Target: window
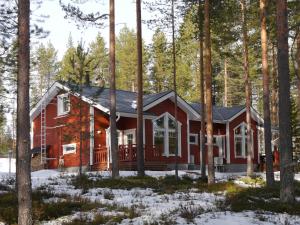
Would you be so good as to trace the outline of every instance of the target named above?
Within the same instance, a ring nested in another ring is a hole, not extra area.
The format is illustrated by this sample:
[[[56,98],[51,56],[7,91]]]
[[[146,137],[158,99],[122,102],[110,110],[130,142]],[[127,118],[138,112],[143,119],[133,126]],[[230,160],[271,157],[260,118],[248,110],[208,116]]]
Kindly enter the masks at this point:
[[[67,144],[63,145],[63,152],[64,156],[66,154],[76,153],[76,143],[71,143],[73,144]]]
[[[217,137],[215,136],[213,136],[213,145],[217,145]],[[207,144],[208,139],[207,141],[207,135],[205,135],[205,142],[206,146]]]
[[[171,155],[175,155],[176,151],[176,123],[174,118],[168,113],[166,113],[157,119],[153,120],[153,141],[155,146],[159,146],[164,149],[164,154],[167,156]],[[181,155],[181,124],[182,123],[178,122],[178,138],[177,142],[178,146],[178,155]]]
[[[247,126],[244,122],[234,129],[234,141],[235,157],[240,158],[245,158],[247,155]],[[253,132],[251,129],[251,136],[252,150],[253,150]],[[254,156],[253,152],[252,153]]]
[[[136,137],[135,139],[136,136],[135,131],[136,133],[135,129],[128,129],[130,130],[125,130],[124,133],[124,143],[125,145],[129,145],[136,144],[136,139],[135,141]]]
[[[198,145],[198,135],[196,134],[190,134],[189,139],[190,144],[194,145]]]
[[[63,95],[58,95],[57,98],[57,112],[58,116],[67,114],[70,110],[70,103],[69,94],[61,94]]]

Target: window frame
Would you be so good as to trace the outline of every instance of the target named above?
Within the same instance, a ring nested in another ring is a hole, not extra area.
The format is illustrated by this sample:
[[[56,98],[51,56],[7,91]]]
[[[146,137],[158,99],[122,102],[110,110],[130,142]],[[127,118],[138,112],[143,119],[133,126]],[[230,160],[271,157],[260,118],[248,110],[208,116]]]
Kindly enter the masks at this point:
[[[77,148],[77,144],[75,143],[69,143],[71,144],[66,144],[62,145],[63,151],[63,155],[72,154],[76,153],[74,154],[76,154]],[[67,151],[66,148],[68,147],[74,147],[74,150],[70,151]]]
[[[132,145],[135,145],[136,143],[136,129],[126,129],[128,130],[124,130],[123,133],[123,143],[124,145],[128,145],[128,141],[127,136],[128,135],[132,134],[133,136],[132,141]]]
[[[155,145],[155,132],[156,130],[160,131],[164,133],[164,138],[163,136],[164,141],[163,146],[163,156],[169,157],[170,156],[175,156],[175,154],[171,153],[170,154],[169,143],[169,132],[175,132],[175,129],[169,129],[168,119],[171,118],[169,119],[175,120],[175,118],[169,113],[167,112],[152,120],[152,127],[153,141],[153,145]],[[178,146],[178,156],[181,157],[181,147],[182,149],[181,143],[182,123],[179,121],[177,121],[178,127],[178,138],[177,142]],[[164,128],[156,128],[155,130],[154,123],[154,122],[162,118],[163,118],[164,118]]]
[[[70,97],[69,93],[63,93],[65,94],[61,94],[57,96],[57,116],[61,116],[65,115],[69,113],[71,108]],[[64,99],[67,98],[68,98],[68,102],[69,106],[67,111],[64,110]]]
[[[189,136],[189,141],[190,145],[198,145],[198,134],[194,133],[190,133]],[[190,137],[194,137],[195,138],[195,142],[192,142],[190,139]]]
[[[246,150],[247,137],[246,132],[245,132],[247,128],[247,124],[244,122],[241,123],[233,129],[234,139],[234,156],[235,158],[239,158],[243,159],[247,158],[247,148]],[[242,139],[241,143],[242,147],[241,151],[242,153],[239,157],[236,153],[236,138],[240,138]],[[251,129],[252,148],[252,158],[254,158],[254,132],[252,128]],[[241,130],[242,134],[237,134],[236,135],[235,130],[241,127]]]

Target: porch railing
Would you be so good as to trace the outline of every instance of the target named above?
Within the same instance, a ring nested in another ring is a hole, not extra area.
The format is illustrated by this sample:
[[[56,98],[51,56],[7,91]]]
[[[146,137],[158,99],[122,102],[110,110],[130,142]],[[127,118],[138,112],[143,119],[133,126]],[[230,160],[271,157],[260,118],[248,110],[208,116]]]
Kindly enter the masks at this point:
[[[103,164],[107,163],[107,156],[108,152],[106,147],[101,147],[103,148],[98,148],[94,150],[94,164]]]
[[[120,145],[119,148],[119,161],[122,162],[133,162],[137,160],[136,150],[137,150],[136,144],[132,144],[128,145]],[[150,162],[161,161],[163,157],[163,149],[161,146],[147,145],[145,146],[144,147],[144,157],[146,162]],[[94,150],[94,164],[103,164],[107,163],[108,155],[108,149],[105,147],[101,147],[103,148],[98,148]]]
[[[131,144],[129,145],[120,145],[119,148],[119,158],[120,162],[129,162],[136,161],[137,158],[136,153],[137,149],[136,144]],[[162,158],[162,152],[163,154],[162,148],[161,146],[147,145],[145,146],[144,147],[144,153],[145,161],[160,161]]]

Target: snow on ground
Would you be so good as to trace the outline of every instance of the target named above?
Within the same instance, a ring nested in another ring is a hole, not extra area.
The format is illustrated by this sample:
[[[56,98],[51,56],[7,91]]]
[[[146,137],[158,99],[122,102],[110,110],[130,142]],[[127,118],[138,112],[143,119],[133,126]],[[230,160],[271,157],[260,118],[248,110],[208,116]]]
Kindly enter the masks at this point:
[[[0,174],[3,173],[8,173],[9,171],[9,159],[7,158],[0,158]],[[16,161],[13,157],[11,160],[11,172],[14,173],[15,173],[16,169]]]
[[[286,214],[276,214],[268,212],[259,212],[247,211],[238,213],[227,211],[221,211],[217,208],[217,204],[225,198],[223,194],[200,193],[195,189],[191,189],[188,193],[184,192],[176,192],[172,194],[159,194],[150,189],[135,188],[127,190],[123,189],[95,188],[84,191],[77,189],[71,184],[70,179],[76,175],[76,173],[59,172],[55,170],[43,170],[32,172],[32,185],[34,189],[42,187],[56,194],[66,194],[72,196],[79,196],[85,199],[98,202],[107,205],[115,205],[127,207],[135,207],[141,215],[133,219],[124,219],[121,224],[132,224],[137,225],[158,222],[157,224],[163,223],[163,220],[168,220],[170,224],[182,224],[229,225],[251,225],[255,224],[262,225],[281,224],[300,225],[300,217]],[[104,215],[113,215],[121,212],[113,211],[108,211],[104,209],[97,209],[89,212],[76,212],[72,215],[62,217],[55,220],[41,223],[47,225],[60,225],[65,222],[84,216],[87,218],[91,218],[99,212]],[[190,223],[185,219],[180,216],[182,208],[193,210],[200,209],[204,211]],[[221,181],[231,179],[236,180],[246,174],[244,173],[216,173],[216,180]],[[101,171],[97,172],[91,172],[87,174],[93,179],[103,179],[111,176],[111,173],[107,171]],[[174,171],[146,171],[146,174],[156,178],[168,175],[174,175]],[[197,179],[200,175],[200,171],[179,171],[179,176],[189,176]],[[119,171],[122,177],[134,176],[138,173],[134,171]],[[4,179],[7,175],[7,171],[1,168],[0,173],[0,180]],[[61,201],[60,197],[54,197],[46,201]],[[111,198],[104,197],[106,193],[111,193]],[[300,174],[296,174],[296,179],[300,181]],[[5,161],[0,161],[6,166]],[[280,174],[276,172],[276,178]],[[262,173],[258,175],[265,176]]]

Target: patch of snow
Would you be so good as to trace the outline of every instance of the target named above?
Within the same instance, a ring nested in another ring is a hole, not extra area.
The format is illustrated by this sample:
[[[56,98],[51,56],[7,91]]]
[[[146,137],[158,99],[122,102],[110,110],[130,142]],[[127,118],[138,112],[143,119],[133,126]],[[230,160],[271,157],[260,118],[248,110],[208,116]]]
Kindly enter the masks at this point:
[[[8,173],[9,171],[9,158],[0,158],[0,173]],[[15,173],[16,171],[16,160],[17,159],[13,158],[11,160],[11,173]]]

